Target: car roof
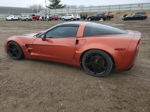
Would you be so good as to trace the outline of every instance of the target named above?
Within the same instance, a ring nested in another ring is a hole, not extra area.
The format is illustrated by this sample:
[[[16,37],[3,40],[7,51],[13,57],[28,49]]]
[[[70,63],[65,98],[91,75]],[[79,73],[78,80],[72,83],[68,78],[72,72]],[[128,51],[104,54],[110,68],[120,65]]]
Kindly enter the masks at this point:
[[[74,22],[68,22],[62,23],[56,26],[78,26],[83,24],[84,25],[90,24],[92,25],[96,24],[94,25],[98,24],[96,25],[101,25],[103,27],[104,26],[108,26],[106,25],[93,22],[88,22],[80,21],[76,21]]]
[[[58,25],[61,26],[78,26],[82,24],[88,24],[92,22],[87,22],[77,21],[75,22],[66,22]]]
[[[102,24],[91,22],[87,22],[78,21],[74,22],[69,22],[63,23],[57,26],[65,26],[76,27],[82,24],[87,25],[89,25],[87,26],[92,28],[95,27],[102,29],[106,31],[107,30],[108,31],[119,32],[123,33],[121,32],[126,33],[125,31],[114,27]]]

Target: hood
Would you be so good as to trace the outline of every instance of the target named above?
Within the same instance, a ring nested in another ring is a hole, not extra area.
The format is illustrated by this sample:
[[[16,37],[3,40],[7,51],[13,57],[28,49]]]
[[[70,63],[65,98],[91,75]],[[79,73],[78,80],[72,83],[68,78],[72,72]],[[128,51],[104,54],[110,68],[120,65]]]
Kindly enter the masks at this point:
[[[40,31],[40,32],[31,33],[27,34],[25,34],[22,36],[29,37],[33,37],[38,34],[41,33],[45,32],[44,31]]]
[[[38,33],[33,33],[25,34],[22,36],[32,37],[41,32],[36,32]]]

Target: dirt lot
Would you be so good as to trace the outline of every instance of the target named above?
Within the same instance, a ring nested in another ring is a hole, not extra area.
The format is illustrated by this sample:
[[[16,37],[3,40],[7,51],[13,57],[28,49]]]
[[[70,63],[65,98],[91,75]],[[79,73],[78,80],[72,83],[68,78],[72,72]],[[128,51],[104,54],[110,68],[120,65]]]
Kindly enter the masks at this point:
[[[150,20],[142,21],[132,21],[126,22],[115,20],[110,21],[106,22],[100,22],[102,23],[125,29],[136,30],[142,32],[142,41],[140,51],[135,66],[129,71],[114,72],[108,77],[102,78],[98,78],[90,76],[84,73],[81,68],[69,66],[67,65],[41,61],[25,60],[15,61],[9,58],[5,53],[3,49],[3,41],[10,36],[14,35],[23,34],[39,31],[46,29],[53,25],[57,24],[59,22],[43,22],[39,21],[25,22],[7,22],[1,20],[0,23],[0,112],[150,112]]]

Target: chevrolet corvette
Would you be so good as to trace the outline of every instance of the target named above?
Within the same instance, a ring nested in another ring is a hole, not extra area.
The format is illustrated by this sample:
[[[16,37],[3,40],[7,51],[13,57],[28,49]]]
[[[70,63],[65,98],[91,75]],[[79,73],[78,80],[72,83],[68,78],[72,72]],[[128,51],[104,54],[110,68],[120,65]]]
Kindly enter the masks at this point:
[[[106,25],[89,22],[67,22],[60,24],[56,25],[45,31],[36,33],[17,36],[13,36],[9,38],[5,41],[5,47],[6,51],[11,58],[15,60],[19,60],[25,58],[30,59],[34,59],[50,61],[63,63],[72,65],[77,66],[81,66],[87,74],[98,77],[106,76],[110,74],[112,70],[129,70],[134,65],[135,59],[137,55],[140,43],[141,37],[141,33],[137,31],[123,30]]]

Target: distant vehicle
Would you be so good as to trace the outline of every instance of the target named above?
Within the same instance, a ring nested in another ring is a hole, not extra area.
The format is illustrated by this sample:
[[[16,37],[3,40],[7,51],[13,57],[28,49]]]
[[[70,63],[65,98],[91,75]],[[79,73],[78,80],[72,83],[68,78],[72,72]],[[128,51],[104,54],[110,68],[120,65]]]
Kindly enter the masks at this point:
[[[79,14],[68,14],[62,17],[62,19],[66,21],[69,20],[73,20],[71,21],[76,20],[80,20],[80,18],[81,18]]]
[[[58,20],[60,18],[56,15],[53,15],[49,16],[48,20],[50,21],[51,20]]]
[[[134,13],[129,15],[125,15],[123,16],[123,20],[142,20],[147,19],[147,17],[146,13],[142,12],[136,12],[138,13]]]
[[[65,16],[61,16],[61,18],[59,19],[64,20]]]
[[[28,15],[22,15],[20,18],[20,20],[25,21],[32,21],[32,16]]]
[[[32,16],[32,20],[39,20],[40,18],[40,16],[38,15],[33,14]]]
[[[61,19],[62,17],[62,15],[57,15],[58,19]]]
[[[146,12],[137,12],[134,14],[140,14],[147,15]]]
[[[52,18],[50,19],[54,20],[58,20],[59,19],[58,16],[54,15],[50,17]]]
[[[105,14],[106,13],[101,13],[97,14],[90,16],[87,17],[87,20],[91,21],[96,20],[104,20],[104,22],[107,18]]]
[[[87,18],[87,14],[81,14],[80,16],[82,20],[86,20]]]
[[[115,17],[114,16],[114,15],[110,13],[105,13],[106,19],[109,20]]]
[[[7,19],[5,20],[10,21],[16,21],[20,19],[19,16],[15,15],[11,15],[5,18]]]

